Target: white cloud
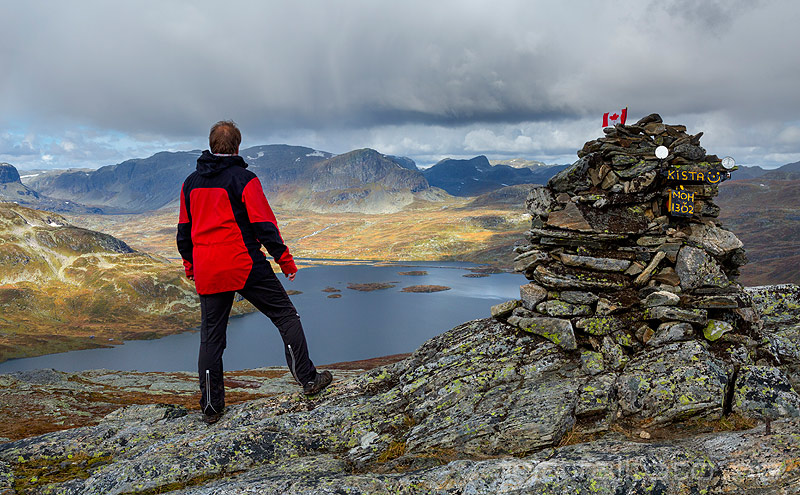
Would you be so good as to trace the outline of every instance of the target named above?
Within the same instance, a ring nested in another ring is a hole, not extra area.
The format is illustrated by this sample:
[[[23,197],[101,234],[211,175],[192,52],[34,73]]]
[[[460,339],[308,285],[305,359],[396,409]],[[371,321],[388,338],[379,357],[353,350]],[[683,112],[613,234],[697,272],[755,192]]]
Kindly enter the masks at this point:
[[[509,152],[517,152],[528,153],[536,151],[537,147],[531,137],[523,135],[519,135],[515,137],[499,136],[495,134],[492,130],[486,128],[470,131],[464,138],[464,147],[465,151],[484,152],[487,150],[506,150]]]
[[[800,126],[788,126],[783,129],[777,136],[777,141],[782,144],[800,147]]]
[[[800,152],[793,153],[771,153],[765,156],[764,159],[770,162],[775,163],[783,164],[796,162],[800,161]]]

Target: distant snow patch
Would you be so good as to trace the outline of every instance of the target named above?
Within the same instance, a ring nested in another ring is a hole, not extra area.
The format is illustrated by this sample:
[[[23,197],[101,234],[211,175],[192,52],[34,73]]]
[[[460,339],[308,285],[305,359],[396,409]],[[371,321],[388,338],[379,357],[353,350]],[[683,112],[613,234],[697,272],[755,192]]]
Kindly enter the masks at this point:
[[[37,174],[33,174],[23,175],[19,177],[21,178],[26,178],[35,177],[41,174],[38,173]]]
[[[315,150],[314,152],[304,155],[307,157],[323,157],[323,158],[327,156],[327,154],[321,151]]]
[[[295,240],[295,242],[314,236],[323,232],[329,229],[337,226],[341,224],[342,223],[336,223],[325,227],[310,234],[301,237]]]
[[[255,157],[251,156],[247,156],[246,158],[252,160],[263,157],[265,153],[263,151],[259,151]]]
[[[62,227],[64,226],[55,222],[51,222],[47,225],[54,227]]]

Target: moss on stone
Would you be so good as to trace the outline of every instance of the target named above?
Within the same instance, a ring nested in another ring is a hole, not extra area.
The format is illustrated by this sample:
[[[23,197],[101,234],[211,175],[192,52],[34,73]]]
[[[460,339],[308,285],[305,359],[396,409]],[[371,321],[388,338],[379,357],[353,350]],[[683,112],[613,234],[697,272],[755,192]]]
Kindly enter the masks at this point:
[[[616,330],[617,320],[612,317],[594,317],[590,318],[586,318],[579,320],[577,326],[587,333],[598,336],[606,335]]]
[[[90,477],[90,471],[98,467],[113,462],[110,454],[100,453],[93,455],[85,453],[77,453],[64,456],[49,456],[45,455],[33,458],[18,457],[18,462],[12,465],[14,490],[18,493],[30,493],[36,491],[45,486],[74,479],[86,479]]]

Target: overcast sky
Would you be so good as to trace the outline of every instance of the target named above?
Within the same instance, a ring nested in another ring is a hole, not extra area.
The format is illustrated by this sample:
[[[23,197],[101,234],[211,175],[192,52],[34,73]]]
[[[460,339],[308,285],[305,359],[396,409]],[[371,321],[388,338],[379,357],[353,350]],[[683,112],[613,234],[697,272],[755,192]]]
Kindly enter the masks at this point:
[[[709,153],[732,156],[741,164],[774,167],[800,159],[800,1],[677,0],[639,1],[377,1],[195,1],[0,1],[0,159],[24,169],[80,166],[97,167],[164,150],[205,149],[209,126],[219,119],[235,119],[244,133],[243,147],[284,142],[339,153],[363,147],[414,158],[423,167],[446,157],[486,155],[490,158],[520,157],[554,163],[572,163],[584,142],[602,135],[602,113],[628,107],[629,122],[656,111],[669,123],[687,125],[690,132],[705,131],[702,143]]]

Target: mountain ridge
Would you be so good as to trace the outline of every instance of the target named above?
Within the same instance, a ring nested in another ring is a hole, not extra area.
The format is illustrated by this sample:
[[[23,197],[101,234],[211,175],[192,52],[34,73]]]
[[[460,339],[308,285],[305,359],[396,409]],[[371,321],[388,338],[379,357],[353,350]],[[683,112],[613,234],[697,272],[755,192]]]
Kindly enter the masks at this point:
[[[38,208],[56,212],[102,213],[99,208],[89,208],[83,205],[70,201],[54,199],[41,194],[22,183],[19,171],[12,165],[8,163],[0,163],[0,200],[25,206],[32,208]]]
[[[504,187],[528,183],[545,183],[550,177],[566,167],[561,165],[538,167],[515,167],[503,164],[492,165],[486,156],[480,155],[470,159],[444,159],[422,172],[431,185],[442,189],[455,196],[477,196]]]
[[[397,211],[417,200],[437,201],[446,193],[462,196],[475,196],[506,186],[527,183],[542,183],[565,166],[548,166],[538,162],[518,159],[506,160],[509,164],[492,165],[484,155],[467,160],[445,159],[423,171],[408,157],[383,154],[370,148],[357,149],[339,155],[302,146],[272,144],[254,146],[239,151],[252,171],[259,176],[265,191],[281,201],[317,211],[350,211],[368,213]],[[41,172],[25,178],[26,188],[61,200],[91,205],[107,213],[140,213],[175,206],[182,181],[192,172],[200,150],[185,151],[162,151],[145,158],[135,158],[94,170],[70,170],[54,172]]]
[[[340,155],[305,147],[277,144],[255,146],[241,150],[240,154],[246,161],[250,169],[260,177],[266,193],[277,193],[278,198],[287,197],[286,192],[302,193],[306,188],[315,193],[326,192],[341,189],[343,196],[337,200],[336,194],[326,198],[300,198],[302,203],[313,209],[326,209],[332,200],[334,211],[348,210],[347,200],[355,195],[359,201],[352,211],[384,210],[395,195],[385,198],[378,193],[372,206],[372,189],[397,193],[407,189],[412,195],[429,189],[429,185],[412,160],[404,157],[391,157],[370,149],[356,150]],[[172,152],[160,152],[146,158],[129,160],[92,171],[71,171],[49,174],[40,174],[29,179],[28,185],[32,188],[50,195],[99,206],[109,213],[137,213],[158,209],[176,203],[182,181],[195,169],[195,162],[200,150]],[[407,204],[414,199],[404,197],[400,203]],[[324,161],[328,166],[316,167]],[[352,188],[362,189],[356,194]]]
[[[774,170],[767,171],[761,176],[766,179],[785,180],[800,180],[800,161],[784,165]]]

